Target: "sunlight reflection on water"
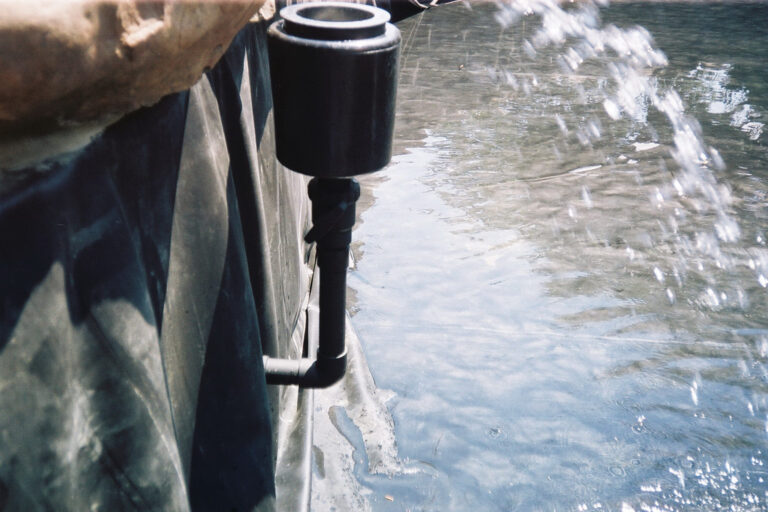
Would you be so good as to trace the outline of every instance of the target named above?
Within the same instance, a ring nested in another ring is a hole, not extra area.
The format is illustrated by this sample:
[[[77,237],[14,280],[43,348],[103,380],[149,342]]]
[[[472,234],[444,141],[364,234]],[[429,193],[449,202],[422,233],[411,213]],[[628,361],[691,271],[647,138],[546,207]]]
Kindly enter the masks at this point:
[[[386,479],[355,470],[374,511],[393,506],[413,510],[763,510],[768,500],[764,451],[768,437],[768,319],[765,314],[768,258],[764,240],[767,155],[764,136],[745,126],[760,119],[768,106],[765,63],[768,32],[757,20],[768,19],[767,6],[615,5],[599,14],[618,26],[645,25],[669,60],[667,67],[648,71],[651,85],[678,93],[639,103],[643,110],[632,113],[605,70],[617,58],[612,53],[597,59],[535,42],[540,22],[524,16],[505,30],[490,20],[500,12],[491,5],[441,7],[405,24],[395,158],[385,173],[362,180],[370,204],[355,233],[357,266],[348,279],[355,296],[353,319],[378,385],[396,393],[390,402],[401,459],[418,473]],[[651,104],[685,104],[692,128],[681,136]],[[681,164],[681,145],[699,143],[684,138],[699,130],[707,157]],[[702,184],[692,185],[686,166],[707,168]],[[712,146],[719,148],[726,166],[710,165]],[[710,34],[716,48],[694,44],[700,32]],[[572,59],[564,72],[561,55]]]

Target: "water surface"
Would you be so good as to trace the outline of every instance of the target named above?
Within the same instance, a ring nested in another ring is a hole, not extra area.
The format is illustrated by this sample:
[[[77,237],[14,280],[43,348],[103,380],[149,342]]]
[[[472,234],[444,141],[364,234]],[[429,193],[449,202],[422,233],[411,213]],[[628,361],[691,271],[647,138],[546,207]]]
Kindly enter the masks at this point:
[[[620,4],[601,11],[603,22],[627,28],[639,24],[649,29],[670,64],[646,72],[661,87],[675,89],[699,124],[705,143],[718,149],[726,168],[712,166],[710,180],[729,197],[724,214],[738,223],[739,239],[717,235],[718,215],[699,194],[672,194],[680,165],[671,157],[673,133],[665,117],[647,104],[640,116],[612,119],[603,102],[617,88],[605,72],[615,55],[583,63],[574,73],[563,68],[561,57],[569,45],[535,49],[527,45],[540,23],[532,16],[504,29],[495,20],[495,5],[455,5],[438,8],[405,23],[395,155],[387,171],[363,180],[368,207],[362,212],[355,234],[356,267],[351,274],[353,320],[378,387],[395,392],[389,404],[404,472],[392,475],[371,475],[361,462],[355,470],[372,510],[768,510],[768,317],[766,313],[768,154],[763,124],[768,118],[768,5]]]

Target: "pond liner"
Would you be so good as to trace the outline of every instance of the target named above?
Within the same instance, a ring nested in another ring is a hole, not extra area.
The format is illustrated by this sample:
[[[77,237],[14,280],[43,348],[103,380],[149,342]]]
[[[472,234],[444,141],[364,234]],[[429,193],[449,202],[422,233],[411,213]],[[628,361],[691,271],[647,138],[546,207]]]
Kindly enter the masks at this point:
[[[0,423],[0,510],[85,510],[97,506],[107,510],[301,510],[309,507],[312,411],[312,390],[283,391],[267,385],[261,356],[297,357],[317,340],[309,298],[316,250],[302,239],[310,226],[310,206],[306,194],[307,179],[280,166],[275,158],[265,21],[251,23],[238,34],[222,59],[191,90],[167,96],[157,104],[125,116],[76,152],[17,172],[18,184],[0,194]],[[305,468],[289,479],[290,468]],[[293,434],[307,432],[303,442]]]
[[[268,164],[270,99],[263,25],[251,24],[237,36],[223,61],[188,92],[170,95],[153,107],[142,109],[115,123],[78,153],[21,172],[25,183],[0,197],[0,388],[0,500],[3,510],[87,510],[96,505],[108,510],[274,510],[274,414],[262,367],[262,343],[290,334],[302,301],[283,302],[285,294],[301,299],[309,251],[300,240],[308,210],[305,200],[289,191],[304,188],[305,183],[273,165],[262,170],[254,148],[261,133],[262,161]],[[246,254],[246,234],[239,198],[257,191],[236,189],[245,173],[266,198],[287,192],[282,209],[267,212],[254,236],[261,241],[260,258]],[[267,286],[262,271],[273,250],[284,253],[282,289]],[[247,132],[246,143],[238,146],[234,132]],[[280,232],[276,244],[267,237]]]

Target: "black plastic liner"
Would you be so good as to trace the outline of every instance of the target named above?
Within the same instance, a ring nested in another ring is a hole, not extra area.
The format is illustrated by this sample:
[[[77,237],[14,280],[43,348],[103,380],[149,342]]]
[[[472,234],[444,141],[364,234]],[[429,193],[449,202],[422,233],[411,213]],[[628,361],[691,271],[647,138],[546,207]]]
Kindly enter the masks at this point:
[[[354,486],[350,475],[332,462],[332,452],[343,454],[326,416],[313,421],[314,396],[311,391],[265,384],[261,355],[294,358],[316,350],[317,312],[310,299],[314,253],[302,236],[309,230],[310,206],[306,193],[307,178],[280,167],[274,156],[266,33],[267,21],[244,27],[218,65],[189,91],[168,96],[157,105],[132,113],[105,130],[80,151],[14,174],[15,186],[0,193],[0,511],[66,510],[306,510],[313,494],[321,509],[347,496],[338,485]],[[320,392],[318,403],[327,410],[342,404],[353,422],[365,425],[366,446],[386,447],[368,458],[386,469],[397,465],[392,426],[351,330],[347,329],[351,368],[342,384]],[[390,0],[396,18],[417,12],[421,6]],[[320,427],[314,451],[327,450],[324,465],[313,458],[313,431]],[[312,464],[326,476],[312,488]],[[346,508],[356,508],[354,494]]]
[[[274,508],[275,419],[280,397],[263,383],[262,350],[282,357],[302,349],[288,343],[303,318],[309,279],[309,249],[301,240],[308,219],[305,179],[275,165],[268,121],[271,101],[263,24],[252,24],[241,32],[221,62],[189,92],[175,94],[112,125],[75,156],[26,171],[26,184],[0,200],[0,510],[186,510],[269,510]]]

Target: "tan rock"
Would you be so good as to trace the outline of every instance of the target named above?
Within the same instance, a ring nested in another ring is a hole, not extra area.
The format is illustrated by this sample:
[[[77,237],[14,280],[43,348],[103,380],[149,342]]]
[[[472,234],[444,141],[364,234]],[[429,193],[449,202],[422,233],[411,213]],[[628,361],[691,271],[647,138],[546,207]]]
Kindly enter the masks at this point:
[[[156,102],[165,95],[188,88],[219,60],[235,35],[264,4],[267,0],[152,0],[0,0],[0,139],[11,139],[50,133],[69,126],[95,123]]]

